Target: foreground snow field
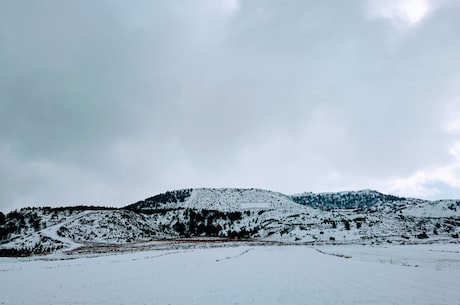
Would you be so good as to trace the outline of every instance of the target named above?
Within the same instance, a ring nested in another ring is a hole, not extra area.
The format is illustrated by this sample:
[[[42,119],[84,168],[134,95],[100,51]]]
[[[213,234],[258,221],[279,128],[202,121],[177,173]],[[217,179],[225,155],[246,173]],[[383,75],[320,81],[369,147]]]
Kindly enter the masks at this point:
[[[300,246],[250,246],[152,251],[94,257],[85,257],[69,260],[45,260],[33,258],[0,258],[0,304],[214,304],[370,304],[460,304],[460,290],[457,285],[460,278],[460,244],[442,245],[396,246],[383,247],[359,246],[310,247]]]

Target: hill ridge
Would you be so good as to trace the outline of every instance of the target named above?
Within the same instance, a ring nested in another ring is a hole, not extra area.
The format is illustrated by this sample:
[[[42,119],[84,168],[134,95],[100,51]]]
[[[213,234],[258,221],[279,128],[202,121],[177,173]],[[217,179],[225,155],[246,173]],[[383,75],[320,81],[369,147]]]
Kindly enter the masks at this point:
[[[290,196],[277,192],[252,188],[198,188],[171,191],[153,196],[121,208],[82,206],[54,208],[25,208],[0,215],[0,254],[13,256],[50,253],[70,253],[92,251],[98,246],[102,252],[144,247],[145,243],[159,240],[185,238],[218,238],[222,240],[240,239],[262,242],[297,243],[313,245],[318,244],[355,244],[459,242],[460,224],[460,200],[445,200],[431,201],[387,195],[371,190],[330,193],[304,193]]]

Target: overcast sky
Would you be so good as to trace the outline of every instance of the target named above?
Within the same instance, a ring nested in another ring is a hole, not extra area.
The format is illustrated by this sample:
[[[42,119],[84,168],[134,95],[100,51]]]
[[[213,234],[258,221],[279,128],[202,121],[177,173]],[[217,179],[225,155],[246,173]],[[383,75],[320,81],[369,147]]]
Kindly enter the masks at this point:
[[[255,187],[288,193],[373,189],[392,194],[432,199],[460,197],[460,2],[456,0],[281,1],[273,0],[125,1],[0,0],[0,209],[6,211],[25,206],[87,204],[122,206],[164,191],[192,187]]]

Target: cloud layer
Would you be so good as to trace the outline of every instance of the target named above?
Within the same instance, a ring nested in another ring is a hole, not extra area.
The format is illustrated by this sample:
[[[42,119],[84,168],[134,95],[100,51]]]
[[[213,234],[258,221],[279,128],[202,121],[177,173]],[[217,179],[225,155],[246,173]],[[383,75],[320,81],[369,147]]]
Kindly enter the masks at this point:
[[[459,131],[460,109],[460,42],[457,38],[460,8],[455,1],[404,0],[394,1],[300,1],[296,2],[223,0],[181,1],[86,1],[68,2],[45,0],[4,2],[0,4],[0,188],[0,208],[7,209],[24,206],[87,203],[123,205],[162,191],[186,187],[261,187],[288,193],[373,188],[401,195],[434,198],[459,195],[460,179]]]

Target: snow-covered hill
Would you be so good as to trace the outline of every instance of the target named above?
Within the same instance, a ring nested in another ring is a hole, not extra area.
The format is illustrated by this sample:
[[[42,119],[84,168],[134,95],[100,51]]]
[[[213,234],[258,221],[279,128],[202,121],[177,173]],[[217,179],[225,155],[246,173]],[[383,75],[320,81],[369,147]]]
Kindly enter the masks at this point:
[[[291,196],[259,189],[211,189],[202,188],[179,190],[157,195],[119,209],[94,207],[43,208],[26,208],[8,213],[5,217],[0,218],[0,255],[27,255],[60,251],[64,252],[81,251],[98,247],[112,251],[130,245],[136,245],[155,240],[200,237],[231,239],[235,238],[271,242],[318,244],[360,244],[458,242],[460,230],[460,200],[425,201],[420,199],[402,198],[370,191],[312,194],[308,193]]]
[[[339,209],[351,209],[366,208],[385,203],[396,203],[407,200],[404,198],[398,197],[391,195],[387,195],[371,190],[362,190],[360,191],[355,191],[331,193],[304,193],[291,196],[292,200],[301,204],[324,210]]]
[[[170,192],[152,197],[128,206],[127,209],[141,211],[161,209],[171,209],[186,208],[202,210],[213,210],[226,212],[256,209],[262,210],[267,209],[284,209],[282,210],[303,209],[299,205],[294,202],[289,196],[271,191],[258,189],[239,189],[223,188],[219,189],[205,188],[199,188],[195,189],[189,189]]]

